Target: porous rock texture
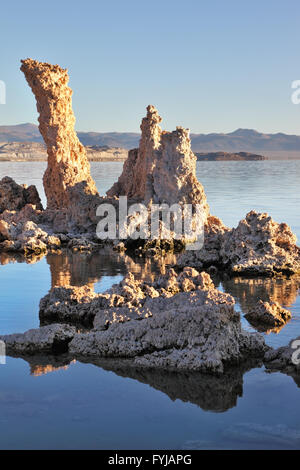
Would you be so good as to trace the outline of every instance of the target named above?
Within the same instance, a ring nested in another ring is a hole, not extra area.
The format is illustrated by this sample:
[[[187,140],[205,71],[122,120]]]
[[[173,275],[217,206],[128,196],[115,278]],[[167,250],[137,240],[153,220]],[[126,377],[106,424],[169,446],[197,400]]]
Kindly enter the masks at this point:
[[[246,215],[246,218],[240,221],[237,228],[233,229],[225,234],[221,249],[221,257],[224,266],[228,265],[230,269],[233,273],[242,273],[254,275],[264,274],[273,275],[279,273],[293,274],[300,271],[300,249],[296,244],[297,239],[287,224],[275,222],[269,214],[252,211]]]
[[[5,177],[0,180],[0,214],[7,210],[12,211],[16,211],[20,210],[28,204],[32,204],[39,210],[43,209],[39,195],[35,186],[33,185],[30,186],[17,184],[11,177]]]
[[[52,209],[68,208],[71,203],[70,196],[68,189],[82,183],[80,188],[85,194],[97,195],[96,186],[90,174],[90,167],[84,147],[80,142],[74,129],[75,119],[72,108],[72,91],[68,85],[68,71],[58,66],[40,62],[30,59],[22,60],[21,69],[36,98],[39,115],[39,129],[46,144],[48,156],[48,166],[43,179],[45,192],[47,197],[47,208]]]
[[[229,295],[216,290],[208,274],[198,272],[192,268],[187,267],[178,276],[173,269],[153,282],[137,281],[132,274],[103,294],[97,294],[86,288],[54,288],[40,303],[40,319],[53,320],[59,318],[63,321],[79,321],[86,320],[93,321],[93,329],[89,332],[76,334],[69,346],[69,352],[74,356],[132,358],[136,367],[156,367],[166,369],[188,369],[216,373],[223,373],[225,364],[235,364],[252,356],[261,356],[267,348],[261,335],[246,332],[241,329],[240,319],[234,308],[234,299]]]
[[[49,225],[46,217],[44,211],[39,211],[31,204],[27,204],[19,211],[4,211],[0,216],[0,251],[5,252],[20,252],[26,255],[36,254],[37,255],[48,250],[58,250],[61,246],[61,241],[59,237],[53,234],[53,231]]]
[[[222,220],[217,217],[209,215],[204,225],[204,242],[203,247],[198,250],[194,250],[186,251],[178,257],[176,265],[181,268],[187,265],[200,269],[215,266],[213,267],[221,266],[222,264],[220,253],[225,233],[229,232],[231,230],[223,224]]]
[[[277,302],[263,302],[261,299],[257,304],[255,308],[246,314],[246,318],[253,324],[265,325],[273,327],[280,326],[284,325],[287,321],[291,319],[291,312],[283,307]]]
[[[114,197],[127,196],[130,200],[144,203],[149,209],[154,204],[158,205],[167,204],[167,206],[189,204],[195,209],[198,205],[198,213],[193,215],[191,230],[196,230],[196,224],[206,220],[209,210],[204,189],[196,177],[196,158],[191,149],[189,130],[179,127],[173,132],[162,131],[160,126],[161,118],[154,106],[150,105],[147,108],[147,116],[142,120],[141,129],[142,133],[139,148],[130,151],[121,175],[118,180],[107,193],[108,197]],[[162,232],[161,238],[170,238],[169,231]]]
[[[235,275],[239,274],[255,276],[273,276],[279,274],[294,274],[300,272],[300,249],[296,244],[297,239],[287,224],[275,222],[268,214],[251,211],[239,223],[237,228],[229,229],[218,218],[209,216],[205,225],[204,244],[201,250],[186,252],[178,258],[178,266],[190,265],[197,268],[208,267],[213,265],[229,271]]]
[[[5,335],[0,336],[0,340],[4,342],[6,347],[7,353],[11,351],[15,353],[26,354],[34,354],[40,352],[54,352],[58,353],[67,351],[68,347],[68,344],[74,336],[76,332],[75,327],[69,325],[57,324],[54,324],[43,327],[29,330],[24,333]]]

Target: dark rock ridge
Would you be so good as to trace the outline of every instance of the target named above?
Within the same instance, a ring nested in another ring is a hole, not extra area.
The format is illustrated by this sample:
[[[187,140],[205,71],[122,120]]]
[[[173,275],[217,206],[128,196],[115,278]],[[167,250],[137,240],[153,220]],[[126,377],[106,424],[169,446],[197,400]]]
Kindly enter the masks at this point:
[[[261,155],[253,154],[248,152],[228,153],[230,152],[218,151],[220,152],[200,153],[195,153],[196,156],[198,161],[259,161],[267,159],[263,156]]]

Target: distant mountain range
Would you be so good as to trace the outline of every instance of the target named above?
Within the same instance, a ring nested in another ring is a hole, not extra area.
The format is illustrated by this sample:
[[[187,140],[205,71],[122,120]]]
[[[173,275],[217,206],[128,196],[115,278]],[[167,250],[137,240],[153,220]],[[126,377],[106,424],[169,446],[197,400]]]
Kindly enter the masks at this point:
[[[259,152],[260,154],[267,155],[274,153],[299,152],[300,156],[300,136],[294,135],[288,135],[283,133],[269,134],[260,133],[254,130],[248,129],[237,129],[236,131],[225,134],[221,133],[201,134],[191,134],[192,144],[192,148],[194,152],[214,152],[218,151],[229,152]],[[111,132],[107,133],[91,132],[78,132],[78,136],[82,143],[87,146],[97,146],[120,147],[126,149],[137,148],[141,134],[135,133],[127,133]],[[28,123],[19,125],[7,126],[0,126],[0,142],[42,142],[42,138],[36,125]]]

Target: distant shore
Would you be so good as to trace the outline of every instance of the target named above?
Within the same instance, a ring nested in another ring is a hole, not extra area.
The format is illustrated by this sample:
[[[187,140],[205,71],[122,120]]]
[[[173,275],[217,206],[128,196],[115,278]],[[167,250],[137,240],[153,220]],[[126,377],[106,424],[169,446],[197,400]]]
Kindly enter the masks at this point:
[[[250,152],[232,152],[218,151],[214,152],[206,151],[195,152],[198,161],[252,161],[275,160],[296,160],[300,159],[300,153],[295,151],[266,151],[263,155]],[[47,154],[46,149],[43,143],[35,142],[0,142],[0,162],[30,162],[47,161]],[[128,150],[122,147],[98,146],[87,145],[85,147],[89,161],[94,162],[124,162],[127,158],[128,154]]]
[[[47,152],[45,147],[42,143],[30,142],[7,142],[3,143],[0,143],[0,162],[9,161],[22,162],[47,161]],[[124,148],[103,146],[87,146],[85,147],[89,161],[126,161],[129,152]]]

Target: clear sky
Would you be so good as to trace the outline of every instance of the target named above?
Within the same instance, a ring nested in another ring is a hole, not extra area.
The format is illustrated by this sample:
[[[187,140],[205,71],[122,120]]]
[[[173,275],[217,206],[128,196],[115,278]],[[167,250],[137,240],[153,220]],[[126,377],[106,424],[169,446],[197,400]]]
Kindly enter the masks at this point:
[[[36,123],[37,117],[34,98],[19,68],[19,60],[27,57],[58,64],[69,69],[71,86],[74,90],[73,103],[77,120],[76,129],[83,131],[137,131],[147,104],[154,104],[162,115],[164,128],[171,130],[177,125],[188,127],[194,132],[230,132],[238,128],[253,128],[262,132],[281,132],[300,134],[300,107],[291,103],[291,82],[300,79],[300,0],[105,0],[52,0],[48,2],[43,0],[11,0],[0,3],[0,18],[1,58],[0,79],[7,83],[7,105],[0,105],[0,125],[30,122]]]

